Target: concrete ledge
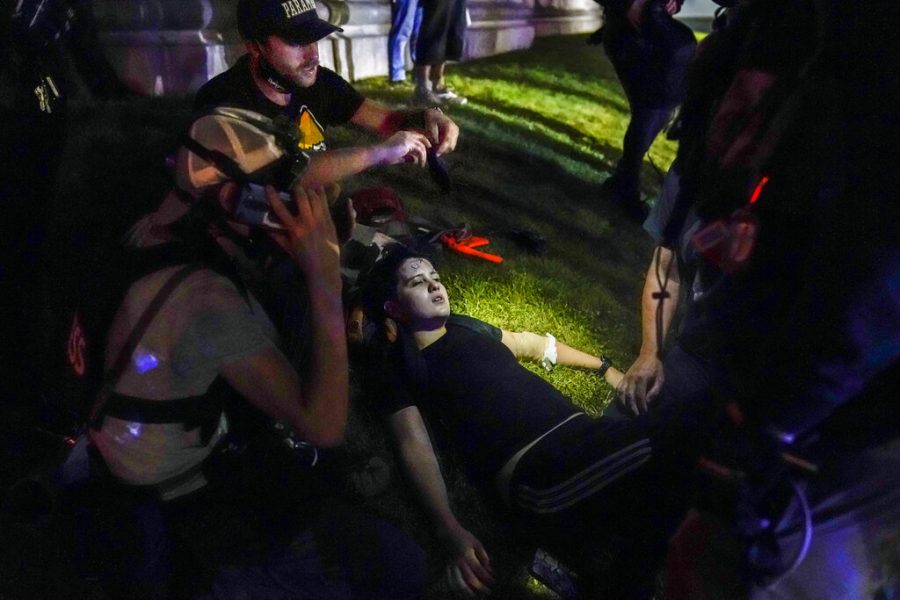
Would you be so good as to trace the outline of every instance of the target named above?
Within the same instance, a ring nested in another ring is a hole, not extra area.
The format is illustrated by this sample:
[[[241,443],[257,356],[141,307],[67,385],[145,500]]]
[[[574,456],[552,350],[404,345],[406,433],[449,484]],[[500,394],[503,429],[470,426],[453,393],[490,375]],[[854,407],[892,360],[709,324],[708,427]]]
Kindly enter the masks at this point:
[[[530,47],[535,37],[535,27],[526,21],[494,21],[474,23],[468,29],[465,48],[465,58],[474,58],[488,56],[510,51],[524,49]]]

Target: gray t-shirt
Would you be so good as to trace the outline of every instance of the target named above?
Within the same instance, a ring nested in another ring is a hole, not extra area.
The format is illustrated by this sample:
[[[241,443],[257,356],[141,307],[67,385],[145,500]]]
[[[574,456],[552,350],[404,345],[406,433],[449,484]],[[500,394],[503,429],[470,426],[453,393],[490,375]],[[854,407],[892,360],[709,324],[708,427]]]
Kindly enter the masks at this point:
[[[204,394],[218,375],[221,366],[247,357],[277,345],[276,330],[257,301],[251,295],[247,301],[229,279],[208,269],[201,269],[191,274],[176,288],[152,321],[115,389],[119,394],[160,402]],[[222,414],[217,430],[207,445],[201,443],[199,428],[186,431],[183,425],[131,422],[107,415],[100,430],[92,432],[91,437],[113,474],[127,483],[138,485],[154,485],[177,477],[200,465],[227,429],[227,422]],[[154,295],[180,267],[174,266],[147,275],[132,285],[114,319],[109,335],[106,353],[107,367],[112,362]],[[144,218],[132,231],[131,243],[141,248],[161,241],[153,236],[150,218]],[[163,495],[170,499],[203,487],[205,481],[199,472]]]

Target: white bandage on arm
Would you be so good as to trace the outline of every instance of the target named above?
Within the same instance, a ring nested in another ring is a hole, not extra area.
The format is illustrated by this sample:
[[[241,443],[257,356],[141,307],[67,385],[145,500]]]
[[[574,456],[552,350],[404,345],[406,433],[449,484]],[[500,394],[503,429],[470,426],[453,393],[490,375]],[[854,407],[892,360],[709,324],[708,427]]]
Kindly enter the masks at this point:
[[[548,363],[551,367],[556,361],[556,346],[555,339],[549,335],[546,337],[527,331],[515,332],[503,330],[503,336],[502,341],[513,353],[518,358],[524,358],[544,363],[548,358],[553,361]]]
[[[557,362],[557,346],[556,339],[552,334],[547,333],[541,365],[549,372]]]

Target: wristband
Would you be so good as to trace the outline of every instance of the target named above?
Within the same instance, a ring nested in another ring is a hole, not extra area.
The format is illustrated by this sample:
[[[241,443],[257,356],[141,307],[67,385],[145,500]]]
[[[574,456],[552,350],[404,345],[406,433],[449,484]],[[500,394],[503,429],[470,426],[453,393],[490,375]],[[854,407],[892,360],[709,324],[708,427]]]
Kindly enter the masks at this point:
[[[550,372],[557,361],[557,350],[555,337],[552,334],[546,333],[546,341],[543,356],[541,360],[541,364],[546,371]]]
[[[604,377],[609,368],[613,366],[612,360],[605,356],[600,356],[601,363],[597,370],[597,374],[601,377]]]

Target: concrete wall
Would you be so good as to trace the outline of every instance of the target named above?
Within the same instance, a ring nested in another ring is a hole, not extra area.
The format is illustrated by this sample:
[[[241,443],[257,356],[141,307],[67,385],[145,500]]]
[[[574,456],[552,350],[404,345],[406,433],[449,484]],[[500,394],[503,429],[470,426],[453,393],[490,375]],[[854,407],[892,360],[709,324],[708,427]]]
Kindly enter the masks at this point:
[[[94,0],[94,14],[107,55],[121,77],[132,89],[147,94],[192,92],[210,77],[227,67],[243,50],[234,19],[237,0]],[[471,19],[466,45],[466,58],[485,56],[529,47],[536,36],[589,31],[600,25],[600,12],[593,0],[470,0],[469,8]],[[323,17],[342,26],[345,31],[320,42],[321,63],[334,69],[350,80],[387,75],[387,38],[391,16],[391,0],[319,0],[319,9]]]
[[[236,29],[235,16],[237,0],[94,0],[94,14],[107,55],[122,79],[133,89],[145,94],[186,93],[194,91],[212,76],[227,68],[244,49]],[[601,22],[601,12],[594,0],[468,0],[471,23],[467,35],[466,58],[486,56],[530,47],[536,36],[586,32],[595,30]],[[320,42],[321,63],[332,68],[349,80],[387,75],[387,38],[391,16],[391,0],[318,0],[321,16],[343,27],[344,31]],[[685,9],[692,15],[705,12],[710,0],[686,0]]]

